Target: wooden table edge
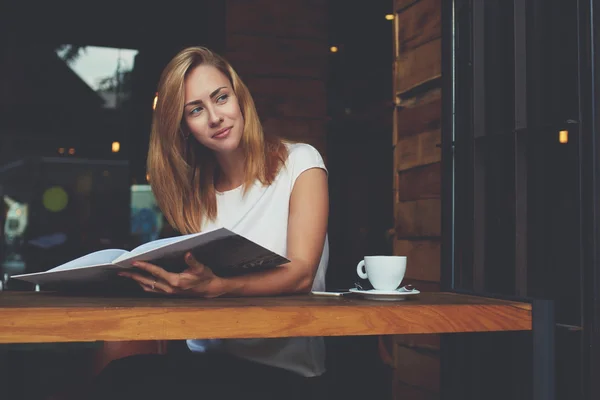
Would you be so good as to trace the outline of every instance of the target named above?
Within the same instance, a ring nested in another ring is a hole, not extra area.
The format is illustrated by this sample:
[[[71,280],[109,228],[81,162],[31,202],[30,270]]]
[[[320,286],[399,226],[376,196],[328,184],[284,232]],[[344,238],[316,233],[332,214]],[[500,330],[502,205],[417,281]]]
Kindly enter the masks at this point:
[[[359,307],[348,306],[346,299],[336,299],[325,304],[318,303],[299,306],[280,305],[269,307],[259,305],[216,307],[212,308],[180,307],[58,307],[0,308],[0,343],[83,342],[98,341],[153,340],[177,340],[195,338],[265,338],[304,336],[349,336],[508,331],[532,330],[531,306],[524,303],[505,301],[497,301],[487,304],[408,304],[396,307],[387,302],[361,301]]]

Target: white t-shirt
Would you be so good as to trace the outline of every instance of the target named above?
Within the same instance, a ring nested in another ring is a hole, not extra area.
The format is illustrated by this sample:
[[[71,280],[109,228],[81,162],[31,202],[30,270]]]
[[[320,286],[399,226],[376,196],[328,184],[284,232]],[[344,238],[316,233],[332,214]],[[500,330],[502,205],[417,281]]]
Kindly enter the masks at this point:
[[[312,168],[321,168],[327,171],[320,153],[315,148],[307,144],[296,143],[287,145],[289,154],[286,162],[271,185],[263,186],[258,180],[243,197],[243,187],[224,192],[217,192],[217,220],[204,223],[203,230],[225,227],[248,238],[269,249],[283,256],[287,256],[287,234],[290,196],[296,180],[302,172]],[[286,369],[307,377],[318,376],[325,372],[324,358],[325,354],[323,337],[295,337],[293,338],[193,340],[186,341],[192,352],[220,351],[265,364]],[[322,257],[313,284],[313,290],[325,291],[325,277],[329,256],[328,238],[326,235]]]

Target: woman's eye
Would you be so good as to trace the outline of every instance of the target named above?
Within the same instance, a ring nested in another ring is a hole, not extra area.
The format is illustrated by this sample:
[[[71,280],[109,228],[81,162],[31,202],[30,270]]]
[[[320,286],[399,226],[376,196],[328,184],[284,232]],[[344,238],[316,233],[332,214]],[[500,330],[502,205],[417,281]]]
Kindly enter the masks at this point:
[[[195,108],[190,111],[190,115],[194,115],[199,113],[204,108],[200,107],[197,107]]]
[[[223,95],[218,97],[217,100],[218,103],[222,103],[226,101],[229,96],[226,94]]]

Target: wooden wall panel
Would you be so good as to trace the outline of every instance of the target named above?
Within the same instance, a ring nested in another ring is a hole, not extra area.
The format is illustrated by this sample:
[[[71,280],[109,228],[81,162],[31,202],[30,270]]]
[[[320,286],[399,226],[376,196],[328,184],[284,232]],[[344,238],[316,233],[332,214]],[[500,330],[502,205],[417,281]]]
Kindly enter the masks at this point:
[[[319,39],[327,38],[327,0],[290,0],[286,1],[276,0],[227,0],[227,28],[230,33],[259,34],[271,36],[296,37],[307,37]]]
[[[439,237],[441,232],[441,199],[426,199],[428,200],[398,202],[395,206],[395,233],[397,238],[434,237]]]
[[[251,92],[255,102],[259,115],[276,118],[287,117],[325,118],[326,114],[326,91],[324,81],[320,80],[305,79],[293,77],[285,78],[261,77],[254,77],[252,76],[244,80]]]
[[[412,6],[409,12],[404,12],[397,15],[397,24],[398,30],[396,34],[398,43],[398,56],[402,53],[416,48],[428,42],[441,37],[441,0],[420,0]]]
[[[328,52],[328,48],[321,42],[313,39],[269,36],[260,36],[237,34],[233,34],[228,37],[227,46],[227,58],[238,70],[243,80],[246,75],[268,76],[301,77],[323,79],[325,75]]]
[[[392,143],[394,155],[394,229],[393,254],[408,256],[406,277],[402,284],[411,284],[423,291],[438,291],[440,287],[441,207],[441,90],[440,86],[441,66],[441,0],[394,0],[395,17],[393,50],[395,54],[393,84],[395,110],[393,116]],[[440,398],[439,390],[440,380],[439,346],[440,340],[438,335],[405,335],[381,339],[383,346],[394,355],[387,357],[394,370],[393,398],[400,400],[432,400]]]
[[[394,10],[395,12],[399,12],[406,11],[405,9],[413,5],[419,1],[417,0],[394,0]]]
[[[326,160],[326,134],[327,98],[325,81],[328,59],[327,32],[327,0],[292,0],[283,2],[278,0],[226,0],[226,48],[224,54],[250,89],[265,131],[275,133],[287,139],[311,144],[317,148]]]
[[[436,39],[425,44],[413,50],[401,54],[396,64],[397,69],[396,74],[396,89],[397,93],[402,93],[415,88],[441,76],[441,39]]]
[[[321,154],[327,165],[327,151],[326,122],[324,119],[284,118],[269,118],[263,121],[263,128],[266,133],[272,133],[290,141],[307,143],[313,145]]]
[[[400,240],[396,239],[393,244],[394,250],[394,254],[399,255],[407,256],[407,266],[405,275],[407,279],[415,279],[427,281],[434,281],[439,282],[440,278],[440,250],[441,244],[438,239],[424,240]]]
[[[398,176],[398,192],[400,201],[406,201],[439,198],[441,190],[441,166],[439,162],[422,167],[418,167],[405,171],[397,172]]]
[[[413,135],[422,132],[441,129],[441,93],[437,92],[434,98],[428,99],[412,107],[407,107],[401,108],[395,112],[398,118],[397,135],[396,140],[401,137]]]
[[[441,130],[425,132],[416,135],[400,138],[395,147],[395,159],[397,171],[404,171],[416,167],[436,163],[441,161]]]
[[[283,118],[269,117],[263,120],[263,128],[265,132],[272,133],[285,138],[296,141],[300,141],[304,138],[317,137],[325,138],[326,128],[326,121],[323,119],[315,119],[295,118],[297,119]]]

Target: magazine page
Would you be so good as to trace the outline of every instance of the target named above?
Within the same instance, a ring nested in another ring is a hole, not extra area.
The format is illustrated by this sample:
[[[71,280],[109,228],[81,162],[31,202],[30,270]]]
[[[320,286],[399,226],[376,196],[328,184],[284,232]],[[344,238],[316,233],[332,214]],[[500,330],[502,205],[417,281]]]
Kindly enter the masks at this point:
[[[122,268],[113,264],[98,264],[98,265],[79,267],[69,269],[57,270],[56,269],[47,271],[20,275],[15,275],[11,277],[17,279],[35,284],[44,285],[69,284],[69,285],[80,284],[91,282],[108,282],[116,276],[116,271]]]
[[[113,262],[123,267],[131,267],[132,262],[137,260],[150,262],[167,258],[172,259],[179,259],[183,262],[184,253],[194,248],[218,239],[234,235],[236,234],[224,228],[213,230],[171,238],[162,239],[142,245],[128,253],[122,255]],[[168,265],[162,267],[168,269]]]
[[[126,259],[130,259],[130,258],[150,252],[153,250],[167,247],[175,243],[188,241],[195,237],[204,235],[208,234],[214,231],[203,231],[203,232],[184,235],[160,239],[145,243],[133,249],[126,254],[122,254],[118,259],[114,260],[117,263]]]
[[[95,252],[86,255],[51,269],[48,271],[57,271],[77,269],[79,268],[105,264],[110,264],[120,256],[127,253],[127,251],[120,249],[106,249]]]
[[[219,239],[193,249],[192,253],[196,259],[212,269],[215,274],[223,277],[241,275],[252,272],[257,272],[263,270],[270,269],[291,262],[281,255],[274,252],[238,234]]]
[[[190,250],[197,260],[212,269],[214,273],[220,276],[232,276],[274,267],[289,262],[286,258],[269,250],[250,240],[225,228],[222,228],[200,234],[188,235],[181,240],[168,243],[160,247],[136,254],[128,253],[117,259],[116,264],[123,267],[129,267],[134,260],[148,261],[169,271],[178,273],[188,268],[184,260],[184,254]]]

